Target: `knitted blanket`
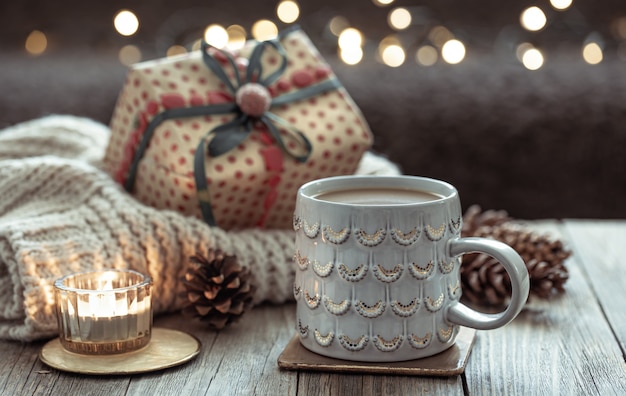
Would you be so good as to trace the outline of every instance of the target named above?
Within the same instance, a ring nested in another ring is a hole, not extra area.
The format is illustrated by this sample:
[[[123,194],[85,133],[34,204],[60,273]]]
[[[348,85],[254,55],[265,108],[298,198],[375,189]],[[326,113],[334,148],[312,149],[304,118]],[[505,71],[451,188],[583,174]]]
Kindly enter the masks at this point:
[[[53,284],[56,279],[70,273],[104,268],[133,269],[150,275],[154,280],[153,305],[155,314],[179,310],[185,302],[181,295],[184,290],[181,279],[185,273],[189,257],[195,254],[206,254],[210,248],[219,249],[237,256],[241,264],[250,268],[257,290],[254,297],[255,305],[263,302],[282,303],[292,299],[294,238],[292,230],[267,230],[253,229],[227,232],[171,211],[161,211],[141,204],[124,191],[100,167],[110,132],[106,126],[87,119],[68,116],[51,116],[10,127],[0,132],[0,339],[28,341],[55,336],[57,329]],[[369,153],[363,157],[357,174],[399,174],[397,167],[385,159]]]

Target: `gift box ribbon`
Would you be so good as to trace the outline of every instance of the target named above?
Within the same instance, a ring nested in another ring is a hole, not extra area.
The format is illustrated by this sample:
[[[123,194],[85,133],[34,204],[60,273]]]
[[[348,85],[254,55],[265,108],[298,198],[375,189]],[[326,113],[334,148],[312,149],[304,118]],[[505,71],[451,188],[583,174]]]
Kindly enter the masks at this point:
[[[127,191],[132,191],[136,179],[139,163],[143,157],[157,127],[167,120],[211,115],[236,114],[233,119],[212,129],[203,136],[196,147],[194,158],[194,177],[199,204],[204,221],[214,227],[216,223],[211,205],[205,170],[205,161],[208,153],[211,157],[216,157],[228,152],[245,140],[253,129],[255,123],[259,122],[265,126],[275,141],[282,150],[299,162],[306,162],[312,150],[312,145],[305,135],[287,121],[269,111],[274,107],[309,98],[340,88],[342,84],[333,76],[321,82],[270,99],[264,108],[258,109],[258,104],[263,105],[262,93],[283,74],[287,65],[287,55],[279,40],[299,27],[294,27],[280,33],[277,38],[258,43],[252,50],[243,77],[232,55],[203,41],[201,50],[204,63],[225,86],[228,91],[235,97],[244,90],[251,91],[252,105],[247,108],[237,101],[230,103],[225,103],[184,107],[184,101],[170,103],[167,109],[155,115],[146,126],[132,159],[124,185]],[[265,76],[261,60],[264,53],[268,48],[272,48],[278,53],[280,60],[278,68]],[[299,155],[289,149],[279,131],[281,127],[299,142],[305,154]],[[232,68],[234,75],[233,82],[220,62],[215,56],[218,52]],[[213,137],[207,147],[207,139]]]

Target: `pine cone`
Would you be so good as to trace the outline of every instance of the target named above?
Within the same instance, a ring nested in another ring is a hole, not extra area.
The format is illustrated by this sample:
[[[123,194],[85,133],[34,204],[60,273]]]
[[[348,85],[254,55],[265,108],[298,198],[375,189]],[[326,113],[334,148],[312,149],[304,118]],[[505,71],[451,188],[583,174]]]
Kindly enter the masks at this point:
[[[221,329],[239,319],[243,313],[251,307],[255,287],[250,283],[251,274],[247,268],[240,266],[235,256],[225,254],[219,250],[210,250],[207,257],[196,255],[190,258],[191,264],[183,280],[186,290],[186,296],[189,302],[182,312],[209,322],[208,326],[213,329]]]
[[[494,227],[503,224],[512,220],[506,211],[502,210],[497,211],[495,210],[489,210],[482,212],[479,205],[473,205],[468,208],[463,216],[462,235],[465,236],[474,236],[478,228],[487,226]]]
[[[541,235],[517,224],[512,223],[505,212],[488,211],[480,215],[480,208],[472,207],[468,212],[470,220],[470,225],[462,229],[471,231],[462,236],[475,236],[496,239],[513,247],[523,259],[529,272],[530,278],[530,294],[542,298],[548,298],[554,294],[564,292],[563,284],[568,280],[568,272],[563,263],[572,253],[565,250],[561,241],[552,239],[546,235]],[[508,275],[500,263],[491,257],[484,254],[472,253],[463,256],[461,270],[461,278],[463,285],[463,294],[465,298],[474,303],[492,305],[504,305],[511,294],[511,284]]]

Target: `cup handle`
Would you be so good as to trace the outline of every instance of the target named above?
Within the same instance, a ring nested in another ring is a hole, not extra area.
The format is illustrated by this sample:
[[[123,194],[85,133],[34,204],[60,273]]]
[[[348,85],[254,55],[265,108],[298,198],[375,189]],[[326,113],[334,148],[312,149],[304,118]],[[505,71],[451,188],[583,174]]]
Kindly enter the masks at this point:
[[[488,330],[504,326],[514,319],[522,309],[528,297],[530,284],[528,271],[522,259],[514,249],[504,243],[486,238],[470,237],[449,240],[448,251],[452,258],[465,253],[477,252],[484,253],[498,260],[503,266],[511,279],[512,293],[509,305],[504,311],[496,314],[489,314],[476,311],[459,302],[455,302],[448,307],[445,313],[446,320],[452,323],[481,330]]]

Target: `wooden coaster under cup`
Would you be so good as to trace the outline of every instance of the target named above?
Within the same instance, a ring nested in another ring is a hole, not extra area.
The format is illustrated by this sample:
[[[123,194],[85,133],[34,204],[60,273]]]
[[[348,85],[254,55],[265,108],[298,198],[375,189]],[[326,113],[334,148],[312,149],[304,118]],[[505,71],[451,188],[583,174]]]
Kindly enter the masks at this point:
[[[303,347],[299,341],[297,334],[292,338],[279,357],[278,362],[279,367],[289,370],[298,370],[321,371],[340,373],[383,374],[409,375],[414,376],[453,376],[462,374],[464,370],[475,339],[476,329],[461,327],[455,343],[452,347],[438,354],[429,357],[407,361],[397,362],[383,362],[379,363],[351,361],[329,358],[310,351]]]

